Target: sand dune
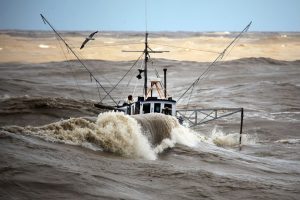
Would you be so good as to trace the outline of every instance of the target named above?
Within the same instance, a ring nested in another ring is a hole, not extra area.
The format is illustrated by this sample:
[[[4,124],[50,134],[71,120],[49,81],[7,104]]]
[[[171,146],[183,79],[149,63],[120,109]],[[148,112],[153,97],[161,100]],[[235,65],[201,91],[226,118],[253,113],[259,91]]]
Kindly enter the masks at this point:
[[[213,52],[221,52],[237,33],[178,33],[150,33],[149,42],[152,49],[171,51],[168,53],[152,55],[153,58],[164,58],[174,60],[199,61],[202,62],[213,61],[217,54]],[[2,31],[0,35],[0,62],[23,62],[38,63],[54,61],[61,61],[75,58],[64,48],[64,44],[57,41],[54,34],[50,32],[16,32]],[[78,50],[87,33],[70,33],[62,33],[65,38],[79,55],[85,59],[94,59],[114,61],[123,61],[134,60],[139,57],[140,53],[123,53],[122,50],[142,50],[144,39],[143,33],[101,33],[97,35],[96,40],[89,42],[83,50]],[[247,33],[238,43],[230,53],[224,60],[232,60],[247,57],[269,57],[274,59],[291,61],[300,59],[300,33]],[[211,51],[211,52],[203,52],[198,50]]]

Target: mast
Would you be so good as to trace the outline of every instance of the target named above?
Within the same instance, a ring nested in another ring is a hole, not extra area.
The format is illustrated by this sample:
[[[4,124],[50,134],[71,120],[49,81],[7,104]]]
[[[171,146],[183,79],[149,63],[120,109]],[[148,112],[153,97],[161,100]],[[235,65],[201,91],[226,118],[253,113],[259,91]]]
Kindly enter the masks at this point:
[[[146,100],[147,96],[147,91],[148,89],[147,84],[148,78],[147,73],[148,69],[147,68],[147,64],[149,60],[150,56],[150,53],[159,53],[170,52],[168,51],[155,51],[151,49],[148,45],[148,37],[149,33],[147,31],[145,34],[145,47],[143,51],[127,51],[123,50],[122,52],[140,52],[144,53],[144,68],[143,70],[139,70],[140,74],[143,73],[144,73],[144,97]]]
[[[144,96],[146,100],[147,94],[147,71],[148,55],[149,55],[148,48],[148,32],[146,32],[145,35],[145,42],[144,57],[145,55],[144,64]]]
[[[167,98],[167,79],[166,81],[167,77],[167,74],[166,76],[167,72],[167,68],[165,68],[163,69],[164,73],[164,95],[166,100]]]

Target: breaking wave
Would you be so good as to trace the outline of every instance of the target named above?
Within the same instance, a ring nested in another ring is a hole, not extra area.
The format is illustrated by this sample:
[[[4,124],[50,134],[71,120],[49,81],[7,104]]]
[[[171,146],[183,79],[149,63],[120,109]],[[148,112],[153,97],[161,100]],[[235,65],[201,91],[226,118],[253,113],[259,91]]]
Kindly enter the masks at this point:
[[[81,118],[72,118],[68,120],[65,120],[38,127],[33,127],[29,126],[25,127],[14,126],[5,128],[8,132],[20,133],[37,136],[52,142],[60,142],[75,145],[80,145],[88,148],[95,145],[108,152],[112,152],[127,157],[138,157],[153,160],[157,158],[154,152],[151,148],[151,146],[146,137],[142,134],[140,126],[137,121],[130,117],[119,112],[107,112],[99,115],[95,123],[94,122]]]
[[[300,139],[283,139],[275,141],[275,143],[290,144],[300,144]]]
[[[142,158],[150,160],[155,160],[158,154],[164,151],[165,149],[174,147],[176,143],[192,147],[196,147],[204,142],[214,144],[220,146],[233,146],[237,145],[239,141],[238,134],[226,135],[219,131],[213,131],[210,137],[205,136],[202,134],[180,125],[175,117],[158,114],[150,114],[131,116],[126,115],[121,112],[106,112],[99,114],[96,120],[80,118],[73,118],[38,127],[26,126],[28,127],[12,126],[3,128],[9,132],[25,134],[36,136],[51,142],[59,142],[74,145],[79,145],[94,150],[101,150],[114,153],[125,157],[138,158]]]
[[[239,144],[240,136],[240,134],[238,133],[234,133],[226,134],[221,130],[217,128],[219,127],[215,127],[212,132],[208,140],[215,144],[215,145],[223,147],[230,147],[235,146]],[[252,145],[257,143],[257,136],[255,135],[242,134],[242,138],[241,136],[243,146],[244,145]]]

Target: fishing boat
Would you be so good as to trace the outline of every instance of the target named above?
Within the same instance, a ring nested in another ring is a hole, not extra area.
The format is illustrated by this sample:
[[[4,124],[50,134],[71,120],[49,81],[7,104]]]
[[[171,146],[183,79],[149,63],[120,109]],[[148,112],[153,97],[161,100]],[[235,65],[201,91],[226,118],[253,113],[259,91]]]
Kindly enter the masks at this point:
[[[142,54],[140,57],[144,56],[144,60],[143,69],[138,69],[138,74],[136,78],[140,79],[144,78],[143,96],[133,97],[130,93],[127,100],[116,101],[111,95],[111,93],[119,84],[128,73],[129,71],[125,74],[117,84],[108,91],[103,86],[76,53],[65,40],[53,27],[45,17],[41,14],[42,19],[44,23],[49,25],[56,35],[58,39],[64,43],[66,47],[75,57],[82,66],[89,74],[91,79],[96,82],[99,94],[100,97],[99,89],[101,89],[105,92],[105,96],[97,103],[94,104],[95,107],[103,107],[102,101],[107,97],[109,97],[115,105],[111,106],[111,108],[129,115],[136,115],[152,113],[162,113],[176,117],[180,123],[186,122],[187,126],[192,127],[196,126],[237,113],[241,113],[240,130],[240,145],[241,143],[241,137],[243,125],[244,108],[195,108],[189,109],[188,102],[184,109],[177,109],[177,102],[189,93],[192,94],[196,85],[202,80],[216,63],[220,61],[224,56],[235,44],[249,28],[252,22],[251,22],[235,37],[232,40],[218,55],[214,61],[210,63],[204,72],[188,87],[178,99],[174,99],[167,95],[167,68],[164,68],[164,75],[163,84],[159,77],[149,80],[148,75],[148,65],[150,54],[169,52],[167,51],[158,51],[152,50],[149,46],[148,39],[149,35],[147,30],[145,34],[144,49],[141,51],[122,51],[125,52],[141,52]]]
[[[135,77],[142,80],[142,73],[144,76],[144,96],[138,96],[135,102],[133,95],[128,95],[128,98],[126,102],[120,101],[117,106],[116,109],[125,113],[129,115],[141,114],[154,113],[162,113],[168,115],[176,116],[176,101],[171,98],[167,96],[167,68],[164,68],[164,83],[163,85],[159,77],[155,79],[150,80],[150,86],[148,89],[148,69],[147,69],[149,57],[150,53],[158,53],[169,52],[167,51],[155,51],[148,47],[148,34],[146,31],[145,38],[145,47],[143,51],[123,51],[126,52],[142,52],[144,55],[144,69],[138,69],[139,74]]]

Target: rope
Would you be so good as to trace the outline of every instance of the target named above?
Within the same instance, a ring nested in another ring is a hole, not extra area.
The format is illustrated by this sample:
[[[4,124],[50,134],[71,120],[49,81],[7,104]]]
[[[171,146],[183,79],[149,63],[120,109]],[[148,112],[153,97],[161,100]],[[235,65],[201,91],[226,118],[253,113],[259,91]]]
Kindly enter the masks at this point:
[[[99,100],[101,97],[101,95],[99,86],[95,80],[95,84],[97,89]],[[79,53],[81,52],[75,52],[80,55],[78,57],[81,59],[83,59],[83,56]],[[86,100],[86,99],[83,95],[82,91],[80,90],[81,93],[84,99]],[[71,45],[69,45],[70,47],[74,49],[75,48]],[[58,39],[59,43],[60,41],[57,37],[56,35],[56,38]],[[69,53],[70,53],[68,49],[67,48],[68,52]],[[91,81],[92,81],[92,77],[90,76],[91,77]],[[77,83],[77,79],[75,79],[76,81]],[[68,42],[67,38],[66,41]]]
[[[155,66],[159,67],[157,66],[159,65],[155,65],[156,63],[154,58],[151,58],[150,61],[152,64],[153,67],[154,65],[154,69],[156,77],[161,79],[161,78],[158,72],[155,67]],[[172,96],[173,93],[171,89],[170,91],[170,88],[168,88],[167,95]],[[161,81],[160,80],[160,85],[163,90],[165,90],[165,87],[163,82]]]
[[[71,71],[74,81],[75,79],[75,84],[79,90],[80,93],[83,99],[86,100],[84,95],[76,78],[74,72],[72,68],[72,64],[70,60],[69,61],[62,47],[61,42],[57,36],[56,37],[56,38],[58,41],[60,47],[62,51],[67,63],[71,66]]]
[[[172,45],[160,44],[151,42],[151,44],[155,44],[157,45],[169,47],[174,48],[183,49],[187,49],[195,51],[205,52],[207,53],[222,54],[219,52],[207,50],[195,49],[196,48],[181,47]]]
[[[81,60],[85,60],[84,56],[82,55],[80,51],[74,50],[74,49],[78,48],[71,45],[69,45],[78,56]],[[112,87],[113,86],[111,82],[106,78],[100,74],[98,75],[103,79]],[[67,42],[69,41],[67,40],[66,40]]]
[[[134,96],[138,83],[138,80],[140,79],[136,79],[136,81],[135,86],[133,91],[132,96]],[[142,69],[144,64],[144,62],[141,62],[141,65],[139,69]]]
[[[117,83],[106,95],[106,96],[105,96],[99,101],[101,102],[108,96],[110,95],[110,94],[120,83],[127,75],[137,63],[144,54],[144,51],[140,56],[134,63],[130,68],[123,76]]]
[[[147,33],[148,31],[148,22],[147,9],[147,0],[145,0],[145,27]]]
[[[135,74],[133,71],[131,74],[131,76],[126,86],[128,87],[132,80]],[[141,62],[141,66],[139,67],[136,68],[138,69],[142,69],[143,65],[143,62]]]
[[[130,43],[123,43],[117,44],[103,45],[91,45],[84,47],[87,48],[102,47],[108,47],[119,46],[128,45],[139,44],[143,44],[143,42],[134,42]]]
[[[68,44],[54,28],[42,14],[41,15],[42,19],[44,23],[49,25],[50,27],[59,38],[62,42],[63,41],[66,46],[72,53],[77,59],[79,62],[86,70],[89,74],[91,78],[93,78],[96,82],[105,92],[111,99],[116,105],[117,105],[116,101],[110,96],[106,90],[93,74],[86,66],[83,62],[74,51]]]
[[[228,45],[226,47],[217,57],[206,69],[189,87],[188,88],[178,99],[177,101],[180,101],[183,96],[191,89],[192,89],[192,92],[195,86],[199,83],[199,81],[203,79],[206,74],[208,74],[208,73],[215,64],[216,63],[223,58],[228,49],[232,49],[233,44],[237,42],[244,32],[247,32],[250,27],[252,22],[250,22]],[[188,102],[187,106],[189,104],[189,100]],[[227,53],[226,57],[228,55]],[[230,51],[229,52],[230,54]],[[190,98],[189,99],[190,101]]]
[[[128,88],[135,74],[135,73],[133,70],[132,73],[131,73],[129,81],[127,83],[126,87]],[[123,99],[126,99],[128,94],[128,91],[126,90],[122,90],[121,97],[123,97]],[[137,86],[138,80],[137,78],[134,85],[134,88],[132,93],[131,93],[132,95],[133,97]],[[141,62],[141,66],[139,67],[136,68],[138,69],[142,69],[143,63],[144,62]],[[138,66],[137,64],[134,66]]]

